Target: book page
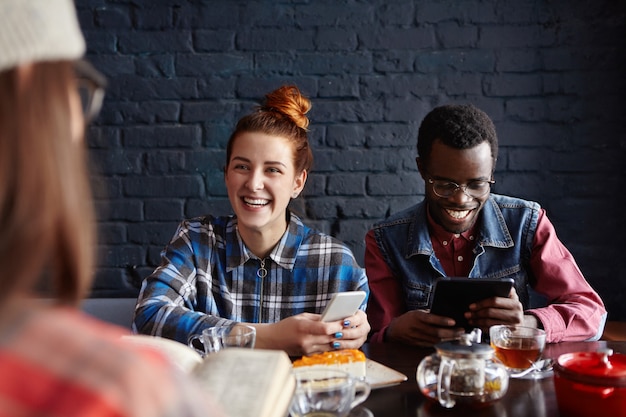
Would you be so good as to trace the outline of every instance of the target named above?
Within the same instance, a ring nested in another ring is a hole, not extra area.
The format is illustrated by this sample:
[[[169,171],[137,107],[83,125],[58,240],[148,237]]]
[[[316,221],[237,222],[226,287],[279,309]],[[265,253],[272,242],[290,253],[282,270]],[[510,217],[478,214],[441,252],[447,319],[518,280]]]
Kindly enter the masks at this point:
[[[157,349],[177,367],[186,373],[190,373],[196,366],[202,362],[202,357],[194,350],[188,346],[176,341],[160,337],[144,335],[126,335],[122,337],[123,341],[141,346]]]
[[[202,386],[220,403],[227,414],[232,417],[282,417],[286,415],[295,387],[295,382],[291,373],[291,361],[285,352],[277,350],[230,348],[207,356],[201,364],[194,369],[193,374]]]

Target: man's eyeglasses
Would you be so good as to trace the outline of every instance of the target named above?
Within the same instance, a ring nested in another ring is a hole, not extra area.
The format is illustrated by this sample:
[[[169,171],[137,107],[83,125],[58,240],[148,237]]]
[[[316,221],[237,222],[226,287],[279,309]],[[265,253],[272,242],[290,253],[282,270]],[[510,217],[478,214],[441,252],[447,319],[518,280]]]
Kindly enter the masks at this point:
[[[464,185],[460,185],[454,182],[443,180],[436,180],[429,178],[427,182],[433,186],[433,192],[438,196],[444,198],[449,198],[460,189],[467,195],[473,198],[479,198],[490,192],[490,186],[495,183],[495,180],[478,180],[472,181]]]
[[[105,93],[106,82],[106,78],[89,63],[84,60],[79,60],[74,63],[74,68],[76,75],[78,91],[80,96],[85,122],[88,123],[94,119],[98,114],[101,108]]]

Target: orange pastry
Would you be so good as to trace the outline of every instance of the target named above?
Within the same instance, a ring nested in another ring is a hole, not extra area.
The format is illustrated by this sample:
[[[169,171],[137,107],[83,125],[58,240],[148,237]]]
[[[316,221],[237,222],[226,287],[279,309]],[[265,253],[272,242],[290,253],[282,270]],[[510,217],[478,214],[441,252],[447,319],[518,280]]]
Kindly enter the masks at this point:
[[[298,368],[307,367],[311,369],[315,369],[321,367],[329,367],[346,371],[356,378],[364,378],[366,375],[366,358],[364,353],[357,349],[343,349],[341,350],[331,351],[305,356],[293,362],[293,367]]]

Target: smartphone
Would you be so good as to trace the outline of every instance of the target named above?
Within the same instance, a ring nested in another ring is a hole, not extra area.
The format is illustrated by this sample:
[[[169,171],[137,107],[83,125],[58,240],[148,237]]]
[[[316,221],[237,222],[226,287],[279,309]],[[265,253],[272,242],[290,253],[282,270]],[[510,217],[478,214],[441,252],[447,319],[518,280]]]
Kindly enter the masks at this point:
[[[366,296],[365,291],[349,291],[347,292],[342,292],[334,294],[322,313],[321,321],[326,322],[340,320],[353,315],[356,313]]]
[[[433,302],[430,311],[431,313],[447,317],[454,319],[457,327],[464,327],[467,332],[473,330],[464,316],[465,312],[469,311],[469,305],[475,302],[494,297],[508,297],[514,281],[510,279],[462,278],[442,278],[435,283],[433,298]]]

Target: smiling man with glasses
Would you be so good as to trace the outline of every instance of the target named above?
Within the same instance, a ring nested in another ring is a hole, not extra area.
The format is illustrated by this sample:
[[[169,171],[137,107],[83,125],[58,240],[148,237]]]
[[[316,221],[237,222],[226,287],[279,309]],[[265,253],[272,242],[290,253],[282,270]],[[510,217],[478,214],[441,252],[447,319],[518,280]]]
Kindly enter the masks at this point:
[[[606,313],[602,300],[586,281],[571,254],[559,240],[543,209],[537,203],[491,193],[498,151],[498,141],[493,123],[485,113],[471,105],[448,105],[435,108],[425,118],[419,128],[416,163],[425,184],[425,197],[423,201],[375,225],[366,236],[365,264],[371,292],[367,310],[372,330],[370,342],[392,341],[428,347],[445,339],[458,337],[465,331],[451,319],[429,313],[434,285],[440,277],[460,277],[501,279],[512,278],[515,283],[509,297],[494,297],[473,304],[465,315],[471,325],[486,331],[494,324],[512,324],[544,328],[549,343],[570,340],[595,340],[602,334]],[[547,306],[537,307],[530,304],[530,288],[547,300]]]

